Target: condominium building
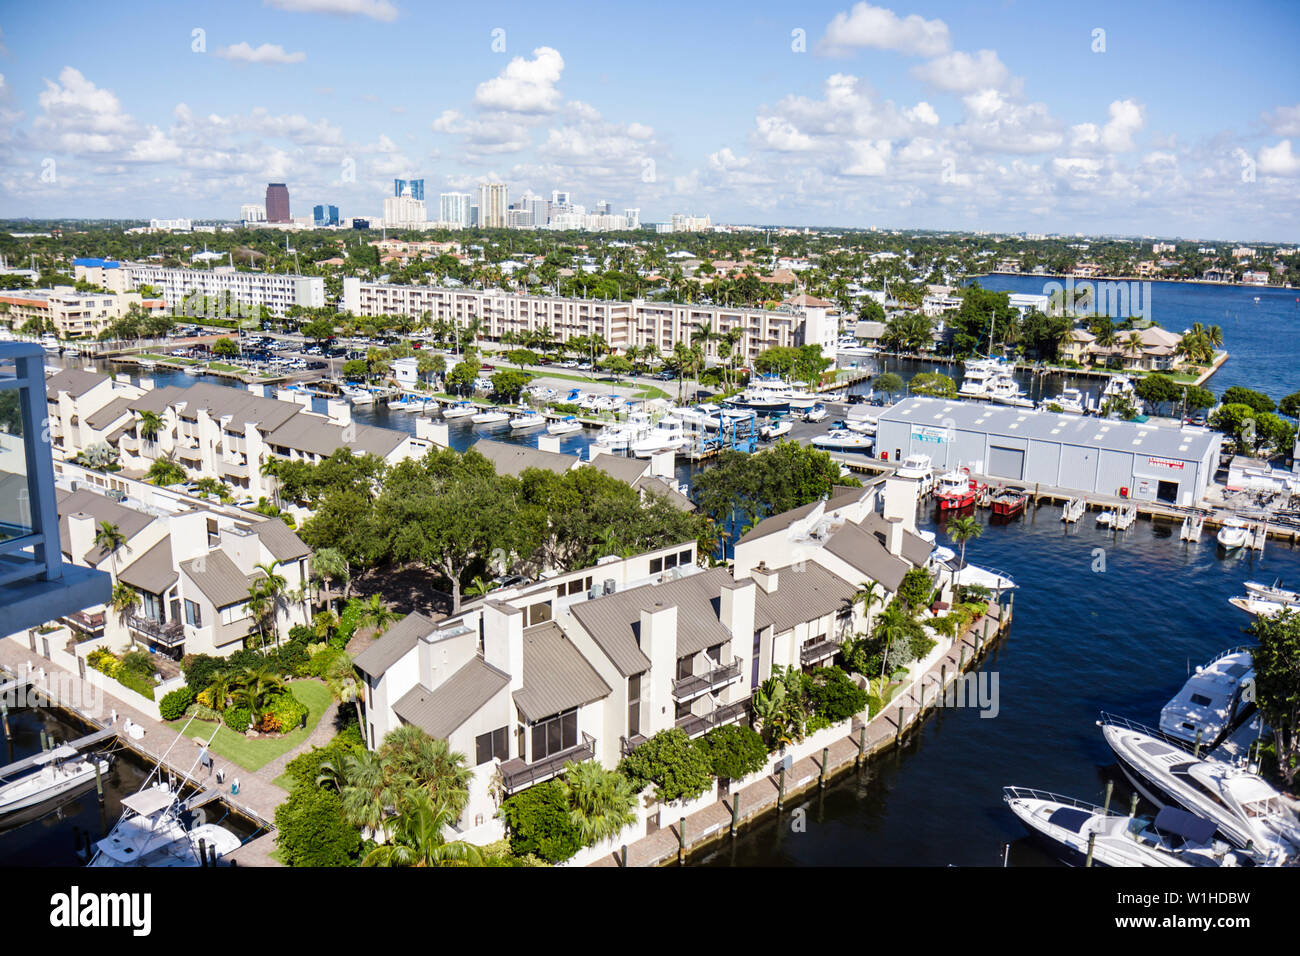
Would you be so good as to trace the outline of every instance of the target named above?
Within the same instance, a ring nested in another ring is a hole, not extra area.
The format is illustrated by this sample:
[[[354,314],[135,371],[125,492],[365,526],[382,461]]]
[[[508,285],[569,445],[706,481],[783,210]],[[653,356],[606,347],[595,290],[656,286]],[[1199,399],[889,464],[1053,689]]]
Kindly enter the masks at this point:
[[[500,183],[487,183],[479,186],[479,225],[485,228],[503,228],[507,225],[508,189],[506,184]]]
[[[549,329],[559,342],[599,333],[613,349],[652,346],[669,353],[677,342],[690,342],[703,324],[715,337],[739,330],[734,352],[744,362],[773,346],[833,345],[838,329],[838,315],[828,301],[792,299],[775,310],[658,302],[646,300],[614,301],[528,295],[492,290],[453,289],[365,282],[355,277],[343,278],[343,307],[356,316],[403,314],[464,324],[477,317],[487,338],[498,340],[506,334]],[[718,340],[707,342],[706,358],[718,359]]]
[[[146,285],[160,291],[167,307],[174,311],[180,309],[188,297],[197,293],[214,300],[227,301],[254,308],[265,306],[275,315],[283,315],[290,306],[317,308],[325,306],[325,286],[323,277],[239,271],[229,267],[219,267],[209,270],[170,268],[159,265],[131,263],[116,263],[109,260],[74,260],[75,278],[95,282],[94,276],[112,283],[114,287],[124,290]]]
[[[423,228],[428,222],[425,201],[406,195],[401,196],[387,197],[384,201],[384,221],[386,226],[396,228],[410,227]]]
[[[125,315],[133,304],[149,311],[163,311],[166,307],[165,300],[156,297],[144,298],[139,293],[78,292],[71,286],[56,286],[55,288],[0,292],[0,305],[7,306],[7,317],[16,329],[33,320],[51,323],[56,334],[65,339],[94,338],[115,321]]]
[[[445,224],[457,225],[462,227],[470,225],[470,210],[471,196],[467,193],[452,192],[440,194],[440,205],[439,220]]]
[[[192,220],[184,218],[178,218],[174,219],[150,219],[149,231],[154,232],[170,232],[174,231],[187,232],[193,231]]]
[[[289,194],[285,183],[272,183],[267,186],[265,200],[266,221],[270,223],[287,223],[291,222]]]
[[[243,204],[240,208],[240,220],[247,223],[266,222],[266,211],[264,206],[256,204]]]
[[[424,179],[413,179],[409,180],[401,179],[394,179],[394,197],[408,196],[422,202],[424,201]]]

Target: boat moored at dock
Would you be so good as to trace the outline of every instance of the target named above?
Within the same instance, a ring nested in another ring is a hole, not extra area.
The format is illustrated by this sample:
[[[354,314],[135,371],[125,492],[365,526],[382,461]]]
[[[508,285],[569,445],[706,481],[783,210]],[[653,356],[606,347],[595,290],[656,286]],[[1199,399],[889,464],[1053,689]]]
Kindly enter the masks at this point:
[[[110,761],[106,755],[83,756],[73,747],[64,744],[35,757],[36,771],[0,786],[0,815],[5,815],[43,803],[94,784],[97,767],[100,775],[108,772]]]
[[[1238,518],[1227,518],[1215,537],[1220,547],[1227,551],[1237,550],[1245,545],[1250,535],[1250,525],[1245,521]]]
[[[986,489],[986,485],[972,478],[967,467],[950,471],[938,477],[935,484],[934,496],[940,510],[951,510],[964,508],[974,504],[979,494]]]
[[[473,423],[480,425],[494,425],[505,424],[509,422],[511,417],[509,413],[502,409],[498,408],[490,408],[475,413],[470,416]]]
[[[1245,648],[1234,648],[1221,654],[1205,665],[1197,667],[1177,694],[1161,710],[1159,729],[1165,734],[1188,743],[1212,746],[1222,735],[1230,730],[1242,705],[1243,690],[1253,681],[1254,671],[1251,652]]]

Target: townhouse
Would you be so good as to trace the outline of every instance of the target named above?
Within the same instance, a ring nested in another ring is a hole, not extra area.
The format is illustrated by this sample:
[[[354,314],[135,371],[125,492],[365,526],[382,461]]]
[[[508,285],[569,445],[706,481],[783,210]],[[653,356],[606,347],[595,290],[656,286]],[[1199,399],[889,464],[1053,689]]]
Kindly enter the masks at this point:
[[[590,568],[555,574],[536,583],[497,591],[443,620],[413,612],[355,657],[365,681],[368,746],[375,749],[389,731],[403,724],[417,725],[465,755],[474,770],[468,806],[456,829],[461,838],[486,843],[502,835],[496,812],[502,799],[561,773],[566,762],[594,759],[611,768],[653,734],[676,726],[693,739],[723,725],[750,722],[753,691],[779,666],[810,669],[831,663],[847,636],[869,630],[873,613],[854,597],[870,586],[888,603],[911,567],[935,569],[933,539],[919,534],[914,523],[919,486],[910,479],[891,477],[762,521],[737,543],[735,567],[700,568],[694,541],[625,558],[609,556]]]
[[[144,389],[131,384],[127,375],[117,379],[91,370],[70,368],[57,371],[46,379],[47,419],[54,457],[69,459],[94,445],[101,444],[116,446],[117,441],[131,429],[135,418],[129,404],[144,394]]]
[[[114,322],[126,315],[133,304],[146,311],[161,311],[167,306],[163,299],[154,297],[146,298],[134,292],[78,292],[71,286],[57,286],[51,289],[40,289],[0,292],[0,305],[7,306],[7,316],[14,328],[22,328],[28,321],[37,320],[48,324],[61,339],[93,339]]]

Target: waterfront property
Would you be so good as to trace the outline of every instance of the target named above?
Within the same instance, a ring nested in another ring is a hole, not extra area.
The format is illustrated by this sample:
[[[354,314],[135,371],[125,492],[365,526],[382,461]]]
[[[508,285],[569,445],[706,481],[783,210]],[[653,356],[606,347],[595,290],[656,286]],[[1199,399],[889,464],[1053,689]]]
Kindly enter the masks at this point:
[[[462,838],[484,843],[500,837],[499,799],[560,774],[566,761],[598,760],[608,768],[656,732],[678,727],[693,739],[723,725],[750,722],[753,690],[779,667],[810,669],[832,662],[847,636],[868,630],[878,610],[854,599],[868,579],[884,607],[893,600],[908,569],[929,570],[941,596],[951,596],[951,577],[942,575],[932,540],[916,531],[917,482],[892,476],[762,522],[737,545],[737,569],[698,567],[696,543],[688,542],[625,558],[607,557],[590,568],[557,574],[536,583],[495,591],[490,598],[469,603],[457,616],[437,621],[411,613],[356,657],[355,664],[366,679],[367,745],[374,749],[392,728],[413,723],[468,755],[475,770],[470,802],[457,828]]]
[[[7,307],[7,318],[17,329],[34,320],[47,323],[59,337],[66,339],[93,339],[116,320],[122,318],[133,305],[147,311],[162,311],[165,307],[164,299],[153,297],[146,298],[135,292],[80,292],[71,286],[56,286],[49,289],[14,290],[0,293],[0,304]]]
[[[74,276],[79,281],[89,281],[116,292],[124,293],[145,284],[159,291],[167,307],[175,311],[180,309],[188,296],[199,295],[219,303],[225,316],[241,314],[238,305],[255,314],[262,305],[275,315],[283,316],[292,305],[317,309],[325,305],[325,285],[322,277],[239,271],[227,266],[210,269],[171,268],[159,265],[87,258],[74,260]]]
[[[972,472],[1018,483],[1191,506],[1203,499],[1218,465],[1223,435],[1205,428],[1129,422],[914,396],[880,414],[875,445],[882,458],[898,461],[910,455],[925,454],[941,469],[969,468]]]

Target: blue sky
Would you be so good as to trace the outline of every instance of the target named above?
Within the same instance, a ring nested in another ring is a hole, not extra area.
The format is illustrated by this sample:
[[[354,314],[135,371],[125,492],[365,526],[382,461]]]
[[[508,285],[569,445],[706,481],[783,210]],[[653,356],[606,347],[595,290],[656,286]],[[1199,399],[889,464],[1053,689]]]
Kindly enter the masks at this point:
[[[645,222],[687,211],[725,221],[783,224],[1124,233],[1290,241],[1300,240],[1300,65],[1289,46],[1300,33],[1300,5],[1282,2],[1219,6],[1206,3],[997,3],[627,4],[426,4],[403,0],[236,0],[224,3],[39,3],[0,10],[0,213],[12,216],[237,216],[240,203],[261,201],[267,180],[288,181],[295,215],[317,202],[333,202],[347,215],[377,215],[394,176],[424,176],[428,195],[499,179],[516,195],[567,188],[578,202],[640,208]]]

